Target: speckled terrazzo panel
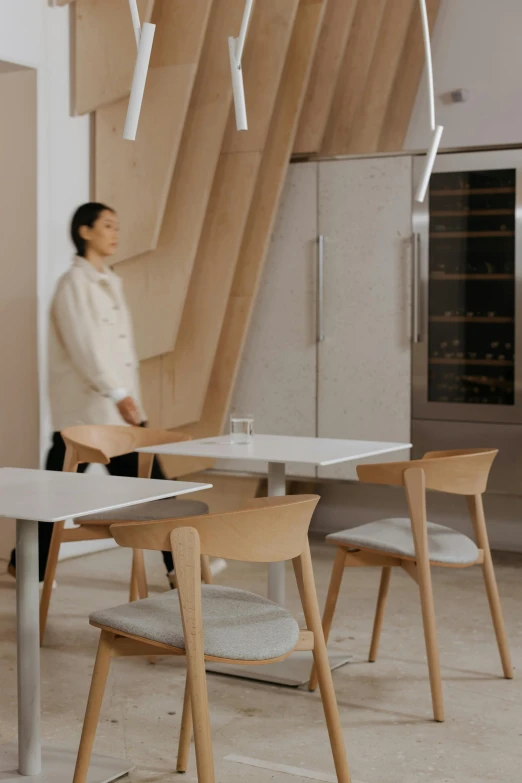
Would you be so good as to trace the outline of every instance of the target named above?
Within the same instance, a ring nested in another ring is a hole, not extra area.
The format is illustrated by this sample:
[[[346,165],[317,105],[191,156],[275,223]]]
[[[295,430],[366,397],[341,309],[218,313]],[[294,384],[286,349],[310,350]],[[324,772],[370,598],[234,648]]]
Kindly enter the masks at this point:
[[[410,309],[411,157],[394,157],[323,162],[319,164],[319,230],[325,237],[325,290],[324,297],[326,338],[319,351],[319,436],[410,442],[411,352]],[[320,476],[332,478],[355,478],[355,465],[348,464],[320,470]],[[401,459],[400,452],[389,459]]]

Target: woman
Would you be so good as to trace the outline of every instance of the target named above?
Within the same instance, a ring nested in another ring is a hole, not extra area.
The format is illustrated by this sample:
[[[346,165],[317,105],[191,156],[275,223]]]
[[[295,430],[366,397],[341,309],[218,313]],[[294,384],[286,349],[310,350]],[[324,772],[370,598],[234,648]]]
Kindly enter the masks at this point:
[[[100,203],[86,203],[77,210],[72,220],[71,234],[77,253],[73,265],[59,280],[51,307],[49,343],[49,371],[51,408],[54,431],[51,448],[47,456],[46,469],[61,472],[65,454],[65,445],[60,433],[64,428],[76,425],[144,425],[145,417],[140,400],[139,366],[134,346],[131,321],[120,279],[107,267],[107,261],[117,251],[119,235],[118,219],[114,210]],[[136,453],[113,458],[107,468],[112,475],[137,476],[138,459]],[[43,582],[53,527],[51,523],[39,523],[39,579]],[[168,573],[173,572],[173,560],[170,552],[163,552]],[[151,473],[154,478],[165,478],[156,459]],[[13,550],[8,570],[14,577],[16,573],[16,554]],[[78,469],[82,472],[88,467],[82,464]]]

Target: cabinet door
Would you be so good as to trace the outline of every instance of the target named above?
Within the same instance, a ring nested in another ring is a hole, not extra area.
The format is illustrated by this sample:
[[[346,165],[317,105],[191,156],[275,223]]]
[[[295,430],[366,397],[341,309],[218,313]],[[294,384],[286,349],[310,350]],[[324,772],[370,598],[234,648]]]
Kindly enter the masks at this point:
[[[411,234],[412,164],[408,157],[328,161],[319,165],[319,231],[324,237],[324,341],[320,345],[318,356],[318,436],[325,437],[409,442],[411,423]],[[320,477],[351,479],[356,478],[355,465],[349,464],[320,469]],[[407,452],[390,455],[389,460],[408,458]]]
[[[245,348],[233,398],[233,410],[253,414],[255,421],[255,430],[259,433],[304,436],[316,436],[316,371],[315,292],[317,244],[317,163],[301,163],[290,166]],[[289,464],[288,475],[314,476],[316,471],[313,467]],[[266,464],[226,463],[227,468],[266,471]]]

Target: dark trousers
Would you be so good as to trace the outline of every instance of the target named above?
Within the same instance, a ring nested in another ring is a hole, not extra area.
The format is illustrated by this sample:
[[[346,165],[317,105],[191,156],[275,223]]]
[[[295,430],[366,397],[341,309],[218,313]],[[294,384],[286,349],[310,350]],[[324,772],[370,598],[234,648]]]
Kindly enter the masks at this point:
[[[106,467],[109,473],[114,476],[136,477],[138,473],[138,453],[130,453],[112,459]],[[40,521],[38,528],[39,542],[39,581],[43,581],[47,562],[54,524]],[[62,471],[66,448],[62,436],[56,431],[53,435],[52,446],[48,453],[46,463],[46,470]],[[166,479],[158,460],[154,458],[151,477],[155,479]],[[164,551],[163,558],[168,572],[172,571],[174,567],[171,551]],[[14,549],[11,554],[11,564],[16,566],[16,553]],[[82,473],[87,469],[87,464],[80,464],[77,471]]]

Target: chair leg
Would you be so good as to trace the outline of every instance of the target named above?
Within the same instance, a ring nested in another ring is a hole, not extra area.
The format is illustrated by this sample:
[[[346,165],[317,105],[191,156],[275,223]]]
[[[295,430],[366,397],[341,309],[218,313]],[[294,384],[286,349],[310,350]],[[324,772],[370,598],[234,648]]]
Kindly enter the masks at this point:
[[[197,768],[198,783],[215,783],[214,769],[207,687],[204,660],[189,664],[188,683],[191,696],[191,701]]]
[[[337,776],[338,783],[351,783],[351,780],[340,718],[326,644],[321,623],[321,619],[315,589],[311,557],[309,549],[293,561],[294,569],[308,629],[314,633],[314,646],[313,655],[328,732]]]
[[[334,563],[323,615],[322,625],[325,642],[327,644],[335,610],[344,572],[345,566],[346,553],[342,548],[338,548],[336,557]],[[310,691],[315,691],[317,687],[318,681],[315,663],[313,664],[308,687]]]
[[[85,783],[86,781],[100,713],[110,664],[112,643],[114,635],[102,630],[100,638],[91,684],[84,721],[80,743],[73,780],[73,783]]]
[[[65,523],[60,521],[54,525],[48,556],[45,573],[43,587],[40,599],[40,645],[43,645],[49,608],[56,571],[63,531]]]
[[[513,679],[513,670],[508,641],[505,629],[501,606],[492,559],[484,513],[483,503],[481,495],[467,497],[467,502],[475,533],[476,541],[479,548],[483,550],[484,556],[483,567],[483,573],[489,605],[502,664],[504,676],[508,679]]]
[[[148,597],[148,591],[143,550],[135,549],[133,552],[133,573],[137,585],[139,598],[144,599]]]
[[[208,556],[202,554],[201,559],[201,567],[202,581],[208,585],[213,584],[213,578],[210,566],[210,561]]]
[[[184,696],[182,719],[179,741],[177,763],[176,770],[179,774],[187,771],[189,753],[192,734],[192,715],[190,687],[187,673]]]
[[[419,584],[424,631],[432,699],[434,719],[438,722],[444,722],[444,707],[439,654],[437,638],[436,623],[430,565],[423,569],[418,562]]]
[[[371,644],[369,655],[369,662],[375,662],[377,657],[382,627],[387,596],[388,594],[392,569],[391,567],[383,567],[381,577],[375,617],[374,621]]]
[[[505,628],[499,594],[489,545],[484,552],[483,573],[489,605],[500,655],[504,676],[506,679],[513,679],[513,670],[509,645]]]
[[[137,579],[136,578],[135,568],[134,551],[133,552],[130,583],[129,592],[129,603],[138,600],[139,596]]]

